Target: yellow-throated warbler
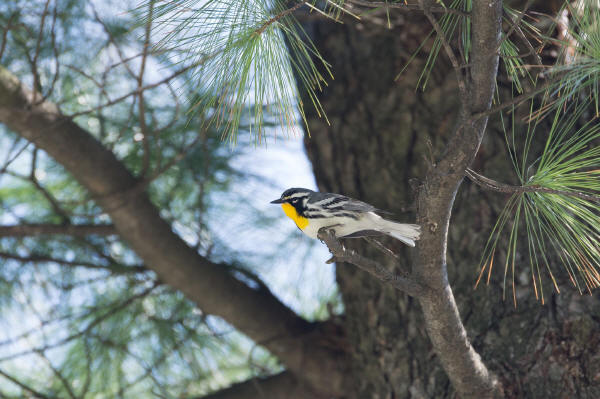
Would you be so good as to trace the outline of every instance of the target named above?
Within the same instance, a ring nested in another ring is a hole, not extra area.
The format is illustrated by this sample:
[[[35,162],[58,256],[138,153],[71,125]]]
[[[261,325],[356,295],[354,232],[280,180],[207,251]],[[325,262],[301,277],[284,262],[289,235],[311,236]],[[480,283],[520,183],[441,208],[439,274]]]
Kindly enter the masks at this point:
[[[420,226],[413,224],[403,224],[384,219],[375,213],[383,213],[372,205],[339,194],[315,192],[304,188],[291,188],[283,192],[280,198],[270,202],[274,204],[281,204],[286,215],[292,219],[300,230],[310,237],[316,238],[320,229],[324,227],[330,227],[334,230],[337,237],[360,237],[387,234],[413,247],[420,236]]]

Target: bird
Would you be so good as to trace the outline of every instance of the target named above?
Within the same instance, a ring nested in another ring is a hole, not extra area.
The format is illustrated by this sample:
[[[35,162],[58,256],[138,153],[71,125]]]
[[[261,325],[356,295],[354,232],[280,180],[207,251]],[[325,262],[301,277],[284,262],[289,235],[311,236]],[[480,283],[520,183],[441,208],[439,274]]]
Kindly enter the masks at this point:
[[[319,230],[324,227],[330,227],[338,238],[352,238],[385,235],[390,236],[412,247],[420,236],[420,226],[416,224],[404,224],[385,219],[376,213],[387,213],[369,204],[340,194],[316,192],[305,188],[289,188],[282,193],[281,197],[269,203],[274,204],[281,204],[284,212],[296,225],[303,233],[312,238],[318,238]]]

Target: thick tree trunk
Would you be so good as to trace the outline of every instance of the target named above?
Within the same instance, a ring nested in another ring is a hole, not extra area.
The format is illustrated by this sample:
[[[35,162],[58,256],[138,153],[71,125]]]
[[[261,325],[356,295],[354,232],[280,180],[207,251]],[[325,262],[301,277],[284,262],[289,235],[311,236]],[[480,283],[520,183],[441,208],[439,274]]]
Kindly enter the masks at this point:
[[[414,222],[414,213],[406,212],[414,202],[413,180],[425,176],[432,155],[439,156],[447,144],[459,107],[455,75],[441,53],[425,91],[416,90],[415,83],[424,66],[424,56],[417,57],[398,79],[394,79],[430,30],[430,26],[421,13],[406,14],[405,23],[390,30],[368,22],[349,21],[344,25],[312,21],[307,29],[326,60],[332,64],[335,78],[320,96],[331,125],[309,111],[308,122],[312,134],[304,141],[320,190],[344,193],[395,213],[395,220]],[[491,286],[472,291],[485,241],[505,198],[482,192],[477,188],[465,183],[459,192],[452,217],[448,243],[449,276],[469,337],[486,364],[500,376],[508,397],[597,397],[600,358],[585,340],[596,343],[600,336],[596,319],[587,314],[598,314],[598,309],[567,287],[559,297],[549,294],[551,284],[545,285],[547,306],[541,307],[528,283],[529,264],[522,262],[523,277],[517,288],[518,308],[513,310],[512,301],[502,302],[501,272],[492,276]],[[416,300],[388,287],[351,265],[337,264],[337,278],[345,307],[345,327],[351,347],[352,386],[348,397],[365,398],[451,397],[454,391],[431,347],[420,307]],[[511,168],[501,134],[491,127],[473,166],[503,181],[512,181]],[[565,337],[579,322],[586,326],[584,337]],[[375,257],[381,256],[362,244],[355,242],[360,251]],[[404,254],[407,267],[414,252],[398,248]],[[566,315],[569,303],[574,312]]]
[[[332,65],[335,79],[322,94],[321,100],[327,110],[331,125],[313,115],[308,119],[312,135],[304,141],[320,190],[343,193],[358,198],[395,213],[395,218],[401,221],[414,222],[414,213],[406,212],[413,202],[414,192],[410,189],[409,180],[425,173],[423,154],[429,154],[428,140],[439,144],[450,133],[457,109],[455,77],[448,67],[437,68],[429,83],[427,93],[415,89],[415,83],[424,63],[419,58],[404,71],[399,80],[393,81],[430,29],[420,13],[406,15],[412,22],[391,30],[358,23],[334,24],[326,22],[312,26],[317,47]],[[337,264],[337,279],[345,306],[345,324],[352,347],[352,360],[356,398],[428,397],[433,394],[439,395],[448,389],[448,381],[438,362],[434,359],[417,301],[396,290],[387,287],[352,265]],[[360,250],[378,256],[362,244]],[[407,268],[411,251],[404,251]]]

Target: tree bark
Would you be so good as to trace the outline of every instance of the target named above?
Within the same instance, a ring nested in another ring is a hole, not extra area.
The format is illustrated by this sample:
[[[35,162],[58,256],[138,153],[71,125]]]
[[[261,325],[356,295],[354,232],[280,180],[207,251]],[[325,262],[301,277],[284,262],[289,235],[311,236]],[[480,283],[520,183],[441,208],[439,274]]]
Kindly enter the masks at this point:
[[[347,21],[344,25],[310,21],[304,25],[326,60],[331,63],[335,78],[319,96],[332,125],[327,124],[313,112],[308,114],[311,137],[305,137],[305,145],[320,190],[347,194],[395,213],[394,220],[413,223],[415,216],[407,213],[415,201],[415,188],[424,182],[417,180],[427,174],[454,139],[451,134],[459,116],[458,90],[454,73],[445,55],[441,53],[424,92],[414,89],[432,43],[427,44],[398,80],[394,80],[431,28],[423,13],[406,13],[405,22],[391,29],[368,22]],[[461,318],[467,329],[453,334],[462,338],[463,354],[474,356],[469,341],[488,367],[498,376],[507,398],[598,397],[599,389],[600,355],[593,347],[600,339],[597,301],[580,296],[563,274],[560,296],[549,292],[550,282],[545,286],[546,306],[541,306],[533,293],[529,265],[523,255],[517,289],[518,308],[503,300],[502,270],[494,271],[489,285],[473,290],[484,245],[507,197],[482,191],[469,182],[461,186],[453,206],[446,248],[449,286],[437,276],[437,282],[454,291],[457,304],[446,317]],[[345,326],[352,349],[350,380],[354,382],[356,398],[449,398],[457,395],[435,354],[426,330],[422,312],[416,300],[385,285],[352,265],[338,263],[336,273],[345,308]],[[498,120],[495,116],[474,160],[474,169],[501,181],[515,181]],[[360,253],[382,262],[387,261],[368,247],[345,240]],[[397,248],[408,266],[416,251]],[[438,172],[451,171],[462,174],[454,180],[455,188],[464,173],[446,165],[437,168]],[[442,223],[424,224],[424,229],[443,231]],[[432,280],[425,269],[420,269],[423,282]],[[582,334],[569,335],[578,325],[582,325]],[[406,268],[389,269],[399,274],[406,273]],[[484,104],[472,104],[474,114]],[[471,149],[481,137],[473,135]],[[449,213],[450,202],[442,210]]]
[[[410,180],[425,174],[427,167],[422,157],[430,153],[429,141],[433,142],[433,152],[441,150],[443,140],[448,138],[456,116],[456,80],[453,73],[444,62],[434,71],[426,92],[414,88],[423,65],[423,59],[419,57],[395,80],[398,74],[429,31],[429,25],[422,13],[406,14],[406,23],[391,30],[365,23],[349,22],[343,25],[320,22],[311,24],[306,28],[326,60],[331,63],[335,79],[323,92],[320,99],[327,111],[330,125],[313,113],[307,118],[312,135],[304,140],[320,190],[341,193],[369,202],[378,208],[394,212],[394,219],[405,222],[414,222],[414,215],[407,212],[414,200],[414,192],[409,185]],[[350,264],[338,263],[336,273],[345,308],[345,325],[352,348],[352,374],[357,398],[441,397],[448,389],[447,378],[435,360],[430,342],[424,329],[424,321],[417,301],[394,289],[387,286]],[[356,242],[349,242],[360,253],[388,264],[387,260],[369,248]],[[396,246],[403,255],[406,268],[391,270],[399,274],[407,273],[412,251]]]
[[[460,106],[456,131],[447,144],[447,148],[439,162],[432,166],[419,190],[417,220],[424,230],[416,252],[415,275],[421,284],[427,284],[431,290],[419,297],[425,318],[426,327],[436,352],[454,387],[461,397],[474,398],[503,396],[497,378],[489,372],[472,346],[465,330],[448,280],[446,255],[448,242],[448,230],[452,208],[456,194],[468,168],[477,154],[486,129],[488,117],[484,117],[469,123],[472,114],[488,110],[491,106],[498,67],[497,49],[499,44],[502,14],[502,1],[474,1],[471,14],[472,26],[472,41],[471,66],[468,74],[470,78],[464,89],[459,91]]]
[[[108,224],[92,225],[78,225],[68,224],[64,225],[52,224],[22,224],[20,225],[0,225],[0,237],[20,237],[46,235],[65,235],[77,237],[81,237],[91,235],[96,235],[105,236],[118,234],[113,226]]]
[[[275,375],[263,378],[254,378],[232,386],[214,393],[207,396],[203,396],[202,399],[253,399],[257,398],[264,399],[326,399],[328,396],[323,396],[314,391],[291,373],[287,371]]]

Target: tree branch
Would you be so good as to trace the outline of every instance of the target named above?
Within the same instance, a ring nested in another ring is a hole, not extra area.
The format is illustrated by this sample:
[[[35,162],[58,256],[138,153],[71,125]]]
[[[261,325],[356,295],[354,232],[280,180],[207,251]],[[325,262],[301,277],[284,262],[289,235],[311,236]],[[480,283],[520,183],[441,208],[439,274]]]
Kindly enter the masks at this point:
[[[267,27],[279,21],[279,20],[287,15],[292,13],[304,5],[307,1],[301,1],[293,6],[282,11],[278,14],[274,16],[270,19],[264,22],[259,28],[255,30],[254,34],[259,36],[265,31]]]
[[[4,68],[0,67],[0,121],[25,138],[33,142],[66,168],[105,210],[109,214],[117,232],[158,276],[160,280],[183,293],[205,312],[222,317],[259,344],[263,345],[286,364],[287,368],[314,387],[333,394],[343,392],[342,375],[336,362],[340,353],[314,343],[326,340],[317,324],[308,323],[283,304],[269,291],[252,289],[231,275],[223,265],[216,264],[201,256],[172,231],[170,225],[161,218],[157,209],[150,201],[145,191],[136,189],[139,182],[116,157],[90,134],[59,112],[57,106],[46,101],[34,105],[32,91],[24,87],[18,79]],[[325,366],[329,373],[321,372]]]
[[[378,1],[356,0],[348,0],[349,3],[364,7],[371,8],[391,9],[395,9],[407,11],[423,11],[422,7],[417,4],[409,4],[406,2],[388,2]],[[469,16],[469,13],[464,11],[448,7],[436,6],[431,5],[428,10],[433,13],[450,14],[454,14],[459,15],[465,17]]]
[[[170,75],[156,82],[141,87],[137,87],[136,89],[104,103],[89,109],[70,114],[69,117],[74,118],[78,116],[95,112],[107,107],[114,105],[132,96],[136,96],[145,91],[150,90],[170,82],[181,75],[201,65],[211,58],[215,56],[215,54],[205,56],[200,60],[175,71]],[[123,64],[128,64],[124,62]]]
[[[467,92],[466,83],[460,65],[444,31],[431,11],[431,0],[426,1],[424,0],[419,0],[419,4],[428,20],[429,20],[441,42],[443,48],[448,57],[455,72],[458,86],[461,96],[461,101],[466,101],[468,97]]]
[[[114,263],[107,265],[102,265],[89,262],[74,260],[71,261],[67,260],[54,258],[46,255],[36,254],[31,254],[28,256],[22,256],[0,251],[0,258],[15,260],[22,263],[54,263],[70,267],[81,267],[91,269],[110,271],[112,273],[118,274],[137,273],[142,273],[149,270],[143,265],[135,265],[127,266],[122,264]]]
[[[417,223],[423,227],[422,234],[417,246],[416,265],[412,272],[419,283],[429,288],[419,299],[424,314],[425,324],[434,349],[460,398],[489,398],[502,396],[501,387],[494,375],[490,373],[470,343],[460,317],[448,279],[446,257],[450,216],[456,193],[464,177],[466,168],[470,165],[478,150],[487,124],[487,116],[471,121],[472,114],[485,113],[491,107],[498,66],[498,54],[490,54],[490,48],[496,49],[500,40],[502,21],[502,0],[477,0],[472,2],[472,50],[468,98],[462,98],[455,130],[441,159],[431,168],[418,192],[417,203]]]
[[[103,225],[77,225],[67,224],[63,225],[49,224],[22,224],[20,225],[0,225],[0,237],[22,237],[29,236],[52,235],[65,235],[79,237],[84,237],[90,235],[108,236],[118,234],[114,226],[109,224]]]
[[[266,399],[278,399],[282,398],[291,399],[317,399],[325,397],[317,395],[317,394],[299,381],[287,370],[278,374],[266,377],[258,377],[233,385],[230,387],[202,397],[201,399]]]
[[[50,399],[51,397],[44,394],[36,390],[30,386],[24,383],[1,369],[0,370],[0,376],[18,386],[25,391],[28,392],[38,398],[43,399]]]
[[[499,51],[501,46],[505,41],[509,39],[513,32],[517,31],[518,33],[520,30],[519,24],[520,25],[524,17],[531,6],[535,0],[528,0],[516,20],[512,20],[509,14],[507,16],[512,22],[512,23],[508,31],[504,34],[502,38],[498,44],[498,47],[494,49],[494,52]],[[526,38],[524,39],[528,42]],[[522,35],[522,30],[521,33]]]
[[[600,202],[600,196],[596,195],[588,194],[575,191],[557,190],[544,187],[538,185],[520,186],[515,186],[495,181],[479,174],[468,167],[466,174],[469,179],[481,187],[494,191],[499,192],[512,194],[517,193],[534,192],[569,196],[595,202]]]
[[[545,82],[545,83],[526,92],[517,96],[513,97],[509,100],[483,111],[473,113],[469,119],[464,121],[464,125],[470,124],[484,118],[486,118],[491,115],[501,111],[511,106],[519,104],[529,99],[555,85],[559,82],[555,80],[549,80]]]
[[[127,299],[119,301],[112,306],[108,306],[103,314],[96,317],[81,330],[73,332],[67,336],[59,340],[52,343],[46,343],[42,346],[38,346],[30,349],[26,349],[19,352],[14,352],[8,355],[0,357],[0,362],[5,362],[9,360],[15,359],[32,354],[45,352],[52,349],[60,347],[72,340],[85,335],[105,320],[122,311],[123,311],[133,303],[147,296],[158,287],[161,285],[156,281],[142,291],[128,297]]]
[[[363,237],[364,241],[365,240],[374,246],[382,253],[393,258],[396,262],[400,263],[401,261],[400,257],[391,249],[387,247],[375,238],[366,236],[368,237]]]
[[[410,278],[397,275],[389,271],[382,265],[377,262],[362,256],[353,250],[347,250],[336,237],[334,232],[323,227],[318,234],[318,238],[327,245],[333,257],[328,263],[337,262],[343,262],[350,263],[367,272],[384,283],[389,284],[395,288],[415,297],[419,296],[423,293],[424,289],[420,284]]]

